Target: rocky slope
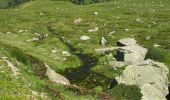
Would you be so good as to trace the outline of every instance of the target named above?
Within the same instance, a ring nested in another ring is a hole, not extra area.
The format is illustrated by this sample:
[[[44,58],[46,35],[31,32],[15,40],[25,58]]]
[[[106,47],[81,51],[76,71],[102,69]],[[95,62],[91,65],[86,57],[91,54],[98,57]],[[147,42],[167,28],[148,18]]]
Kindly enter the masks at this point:
[[[8,9],[0,9],[0,99],[5,100],[14,99],[21,100],[38,99],[51,100],[101,100],[138,100],[142,99],[146,100],[165,99],[165,97],[168,93],[168,85],[170,62],[169,25],[169,5],[170,1],[168,0],[114,0],[109,2],[87,5],[76,5],[70,2],[66,2],[53,0],[33,0]]]

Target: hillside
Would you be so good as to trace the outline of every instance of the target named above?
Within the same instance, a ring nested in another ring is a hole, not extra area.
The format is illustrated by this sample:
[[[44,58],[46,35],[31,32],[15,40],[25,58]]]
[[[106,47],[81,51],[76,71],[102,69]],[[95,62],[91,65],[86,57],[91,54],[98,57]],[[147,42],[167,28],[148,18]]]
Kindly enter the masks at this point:
[[[0,8],[7,8],[5,9],[0,9],[0,99],[5,100],[28,100],[32,99],[45,100],[126,100],[140,100],[142,96],[139,86],[133,85],[127,85],[123,84],[115,85],[114,78],[121,75],[125,68],[124,66],[115,70],[110,64],[108,63],[114,59],[115,50],[111,50],[104,54],[100,55],[95,52],[95,49],[102,48],[115,47],[118,40],[125,38],[134,38],[140,46],[149,49],[145,58],[164,63],[170,70],[170,12],[170,0],[112,0],[104,2],[82,5],[78,5],[68,1],[48,0],[4,0],[0,0]],[[71,85],[56,84],[56,82],[51,80],[52,74],[47,75],[48,69],[48,65],[53,71],[57,73],[58,77],[68,79]],[[106,40],[106,43],[100,42]],[[168,75],[168,79],[170,79],[170,75]]]

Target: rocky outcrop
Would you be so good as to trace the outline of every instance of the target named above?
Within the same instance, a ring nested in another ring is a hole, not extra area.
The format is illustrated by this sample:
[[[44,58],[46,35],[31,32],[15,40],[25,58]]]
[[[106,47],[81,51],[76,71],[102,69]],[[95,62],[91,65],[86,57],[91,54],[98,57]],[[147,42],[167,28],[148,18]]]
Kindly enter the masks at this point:
[[[136,43],[136,40],[129,38],[125,39],[119,40],[118,45],[121,45],[122,47],[121,46],[117,52],[117,53],[116,57],[118,61],[122,61],[128,64],[137,64],[142,62],[145,58],[146,52],[147,54],[147,49],[142,47]]]
[[[118,43],[119,49],[117,50],[116,59],[119,61],[113,63],[112,66],[116,66],[118,68],[124,65],[126,65],[125,69],[121,75],[115,78],[118,83],[118,84],[133,85],[137,85],[141,89],[141,93],[143,94],[142,100],[166,100],[165,96],[169,93],[168,89],[168,85],[169,83],[168,78],[169,70],[165,64],[148,59],[149,60],[144,60],[147,52],[147,49],[142,47],[141,46],[137,44],[136,40],[132,38],[128,38],[126,39],[122,39],[118,41]]]
[[[121,76],[117,77],[116,78],[116,79],[118,83],[122,83],[128,85],[136,85],[140,87],[143,87],[143,85],[148,84],[152,85],[156,89],[162,94],[165,96],[168,94],[168,78],[167,76],[169,72],[166,68],[164,64],[160,64],[158,65],[152,64],[154,65],[130,65],[126,67]],[[156,61],[155,63],[157,63]]]
[[[49,79],[50,81],[60,84],[66,85],[70,85],[70,83],[68,79],[61,75],[57,73],[53,70],[47,65],[46,64],[47,72],[46,70],[46,75]]]

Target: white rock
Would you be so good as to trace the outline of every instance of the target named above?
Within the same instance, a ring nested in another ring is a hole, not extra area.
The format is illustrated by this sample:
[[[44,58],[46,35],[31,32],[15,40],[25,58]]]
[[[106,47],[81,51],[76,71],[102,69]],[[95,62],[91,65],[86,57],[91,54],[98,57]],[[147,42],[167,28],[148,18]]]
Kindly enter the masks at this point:
[[[98,15],[98,12],[94,12],[94,15]]]
[[[157,44],[152,45],[156,48],[162,46],[160,45],[156,43]]]
[[[100,29],[97,27],[93,29],[89,29],[88,32],[92,33],[90,32],[96,32]]]
[[[13,33],[9,31],[5,33],[10,34]]]
[[[70,56],[70,53],[67,51],[63,51],[62,54],[66,56]]]
[[[113,31],[109,33],[109,37],[110,36],[115,33],[117,32],[115,31]]]
[[[43,16],[45,14],[42,12],[40,12],[40,16]]]
[[[28,32],[28,30],[23,30],[26,32]]]
[[[41,34],[35,32],[34,34],[37,36],[41,36]]]
[[[77,24],[81,22],[83,20],[80,18],[78,18],[74,20],[74,23]]]
[[[142,22],[142,20],[138,18],[137,17],[136,22]]]
[[[20,30],[17,32],[21,33],[25,31],[24,30]]]
[[[80,40],[87,41],[85,40],[90,40],[90,37],[88,36],[82,36],[81,35]]]
[[[151,36],[147,36],[146,39],[146,40],[150,40]]]
[[[124,29],[125,32],[129,32],[131,30],[129,29]]]
[[[57,50],[53,50],[51,51],[53,54],[57,53]]]
[[[46,75],[49,79],[49,80],[59,84],[68,85],[70,85],[70,83],[68,79],[57,73],[53,70],[47,65],[46,66],[47,70]]]
[[[164,65],[164,64],[156,62],[152,62],[155,64],[151,65],[130,65],[126,67],[121,76],[117,77],[116,78],[116,79],[119,84],[122,83],[128,85],[136,85],[140,87],[140,88],[145,84],[150,84],[156,88],[161,93],[165,96],[169,93],[168,88],[168,79],[167,75],[169,74],[169,70],[168,70],[167,66]],[[149,99],[152,100],[156,100],[154,99]]]
[[[106,37],[102,37],[101,42],[101,44],[104,46],[108,41],[104,38]]]

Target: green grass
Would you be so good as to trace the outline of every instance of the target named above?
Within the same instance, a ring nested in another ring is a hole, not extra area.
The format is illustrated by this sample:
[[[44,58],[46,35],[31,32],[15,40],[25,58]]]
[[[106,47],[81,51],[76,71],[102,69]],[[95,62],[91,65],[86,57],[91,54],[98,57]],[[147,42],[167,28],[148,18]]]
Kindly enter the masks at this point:
[[[34,73],[30,66],[34,65],[33,61],[39,61],[47,64],[58,73],[63,73],[67,70],[77,69],[83,63],[76,54],[82,54],[95,57],[100,61],[96,65],[91,68],[89,73],[83,81],[79,81],[78,85],[89,88],[97,89],[102,86],[103,92],[108,88],[111,80],[122,73],[122,68],[116,71],[106,64],[111,60],[104,56],[99,56],[95,54],[94,49],[98,48],[115,46],[116,41],[122,38],[129,37],[134,37],[142,45],[147,48],[153,48],[149,50],[148,58],[165,63],[170,70],[170,33],[169,27],[170,13],[166,13],[170,10],[170,0],[122,0],[112,1],[87,5],[76,5],[70,2],[46,0],[37,0],[33,1],[27,2],[9,9],[0,9],[0,43],[5,45],[0,45],[0,52],[0,56],[8,56],[13,63],[18,62],[22,64],[17,66],[21,71],[22,75],[20,80],[15,80],[9,87],[6,83],[12,82],[9,69],[3,69],[9,76],[4,77],[5,74],[0,74],[1,86],[4,86],[0,93],[4,93],[2,99],[7,99],[14,98],[21,98],[16,96],[13,97],[13,92],[8,96],[9,91],[5,91],[8,89],[15,92],[15,88],[22,89],[18,93],[22,92],[24,98],[26,94],[30,95],[32,93],[26,89],[35,90],[39,92],[45,92],[50,98],[58,98],[62,97],[66,100],[84,99],[86,98],[91,100],[98,99],[99,96],[94,93],[90,93],[86,95],[80,94],[65,87],[50,83],[45,79],[39,79]],[[115,91],[117,88],[126,90],[125,86],[121,86],[116,88],[114,88],[112,94],[114,99],[125,99],[140,98],[139,91],[137,92],[134,89],[128,89],[132,93],[128,97],[119,93]],[[33,33],[38,33],[42,36],[48,34],[48,37],[38,40],[40,41],[29,42],[25,41],[34,38],[39,38]],[[100,40],[103,35],[108,41],[105,47],[100,45]],[[83,35],[87,35],[91,37],[91,39],[87,41],[82,41],[78,38]],[[93,33],[89,33],[88,30],[96,27],[98,27],[99,31]],[[26,83],[30,83],[31,85],[28,89],[16,84],[23,84]],[[62,51],[68,51],[72,54],[70,57],[62,55]],[[79,18],[83,21],[79,24],[74,24],[74,19]],[[71,45],[75,50],[73,53],[66,44]],[[154,48],[153,44],[158,44],[163,45],[159,48]],[[2,60],[0,64],[9,68]],[[117,32],[110,36],[107,35],[113,31]],[[52,50],[57,50],[56,54],[52,54]],[[134,97],[133,92],[136,92],[138,97]],[[147,36],[151,37],[149,40],[145,40]],[[64,37],[63,41],[59,40],[60,37]],[[137,18],[141,20],[141,22],[136,22]],[[29,31],[19,32],[19,30],[27,30]],[[129,32],[123,31],[130,28]],[[94,12],[98,12],[98,15],[95,15]],[[12,89],[8,88],[10,87],[15,87]],[[95,84],[93,83],[95,78]],[[81,79],[85,76],[79,78]]]

